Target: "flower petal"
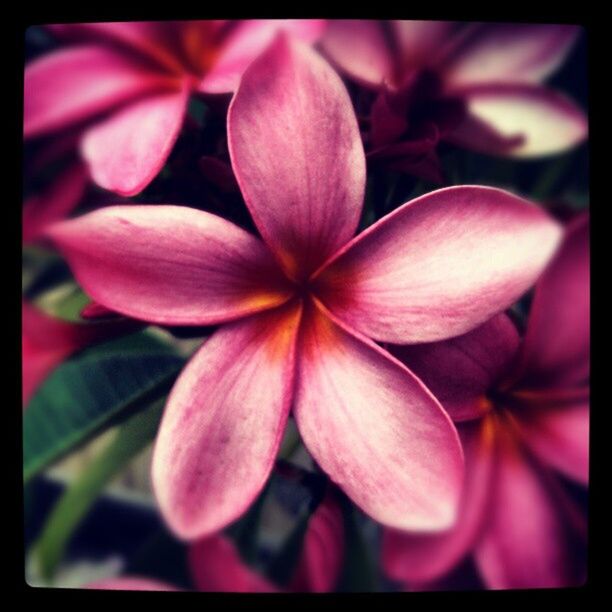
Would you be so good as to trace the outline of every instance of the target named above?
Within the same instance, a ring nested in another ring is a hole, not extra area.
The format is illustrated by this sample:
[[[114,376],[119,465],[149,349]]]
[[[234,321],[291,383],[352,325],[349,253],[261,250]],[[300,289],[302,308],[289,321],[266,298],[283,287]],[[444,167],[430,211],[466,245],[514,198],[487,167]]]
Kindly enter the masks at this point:
[[[433,396],[408,369],[379,347],[365,338],[360,339],[344,330],[313,306],[305,319],[300,338],[297,388],[294,415],[306,447],[320,466],[366,513],[385,525],[404,529],[433,530],[447,528],[454,520],[460,493],[463,469],[461,450],[456,430]]]
[[[148,69],[123,54],[92,45],[63,49],[44,56],[28,64],[25,71],[24,92],[24,137],[28,138],[58,130],[107,110],[116,105],[145,94],[175,86],[175,79]]]
[[[366,86],[380,87],[385,80],[393,76],[395,61],[392,54],[390,46],[386,39],[381,22],[374,20],[330,20],[322,41],[322,46],[327,56],[343,71]]]
[[[573,102],[561,94],[536,85],[501,85],[495,85],[469,88],[463,91],[468,111],[468,120],[445,138],[454,144],[485,153],[522,158],[539,157],[563,152],[581,143],[587,137],[588,123],[584,112]],[[473,126],[480,121],[484,126],[473,135]],[[485,138],[481,135],[487,129],[497,136]],[[508,140],[516,140],[515,146],[508,146]]]
[[[272,247],[290,275],[304,277],[354,234],[361,211],[365,182],[365,160],[358,127],[348,94],[337,74],[314,51],[280,34],[273,44],[247,70],[229,109],[228,120],[228,141],[234,172],[255,222],[265,241]]]
[[[456,49],[445,68],[445,79],[448,87],[453,88],[493,82],[516,83],[538,83],[542,81],[559,67],[572,47],[580,31],[579,27],[570,25],[527,24],[484,24],[473,29],[470,36],[466,39],[460,49]]]
[[[401,63],[405,69],[415,68],[434,63],[437,55],[457,25],[455,22],[445,21],[399,20],[393,20],[391,24],[401,55]]]
[[[243,73],[249,65],[272,41],[279,31],[283,31],[307,43],[313,43],[320,37],[325,27],[325,20],[315,19],[258,19],[239,22],[221,45],[212,67],[206,74],[199,86],[199,90],[206,93],[223,93],[235,91]]]
[[[579,535],[572,530],[572,522],[566,511],[569,500],[544,471],[529,462],[509,436],[502,436],[501,441],[499,461],[492,489],[492,502],[488,512],[487,525],[476,547],[475,557],[481,573],[488,586],[493,589],[532,588],[575,586],[584,578],[581,574],[580,543],[575,538]]]
[[[333,591],[339,578],[344,559],[344,547],[345,537],[342,510],[332,494],[328,493],[310,518],[305,536],[301,556],[291,582],[291,592],[315,592],[320,593]]]
[[[537,284],[529,318],[520,369],[522,373],[522,385],[532,387],[569,387],[587,380],[590,366],[590,255],[589,243],[590,224],[588,215],[581,215],[568,229],[564,241],[557,255]]]
[[[486,417],[480,421],[462,425],[459,429],[464,449],[466,477],[456,524],[448,531],[432,535],[385,530],[383,534],[382,551],[382,564],[387,575],[394,580],[411,585],[426,583],[440,579],[453,569],[470,553],[475,541],[481,530],[485,519],[491,484],[494,473],[494,435],[490,419]]]
[[[111,578],[100,580],[87,584],[85,588],[89,589],[100,590],[139,591],[179,591],[177,587],[161,581],[143,577],[131,577],[127,576],[123,577]]]
[[[455,422],[481,417],[484,412],[492,407],[485,396],[509,370],[516,357],[520,340],[515,326],[505,314],[500,314],[468,333],[442,342],[396,346],[390,348],[391,353],[399,359],[425,383]]]
[[[99,186],[125,196],[135,195],[144,189],[155,177],[161,169],[169,155],[178,136],[186,109],[189,92],[185,86],[182,91],[152,96],[132,104],[87,131],[82,142],[82,153],[89,165],[93,179]]]
[[[290,293],[282,287],[277,266],[267,249],[259,240],[226,220],[209,213],[185,207],[160,205],[152,206],[127,205],[107,207],[73,220],[65,221],[52,226],[48,232],[67,258],[77,279],[91,298],[110,309],[131,317],[155,323],[175,325],[208,325],[233,319],[279,305],[288,299]]]
[[[533,284],[554,252],[561,235],[560,228],[546,213],[531,203],[499,189],[474,186],[461,186],[435,191],[405,204],[370,227],[345,247],[319,272],[317,281],[322,302],[340,318],[356,330],[376,339],[400,344],[440,340],[467,332],[510,305]]]
[[[189,549],[189,563],[192,575],[197,589],[204,592],[233,592],[246,593],[279,592],[277,588],[263,577],[251,570],[241,558],[233,543],[226,537],[222,535],[214,535],[202,539],[191,545]]]
[[[219,530],[240,516],[260,492],[272,468],[289,413],[293,392],[295,338],[300,318],[300,309],[292,306],[259,315],[222,327],[207,341],[182,372],[169,397],[156,442],[152,465],[152,476],[155,494],[166,522],[178,537],[185,539],[199,538]]]

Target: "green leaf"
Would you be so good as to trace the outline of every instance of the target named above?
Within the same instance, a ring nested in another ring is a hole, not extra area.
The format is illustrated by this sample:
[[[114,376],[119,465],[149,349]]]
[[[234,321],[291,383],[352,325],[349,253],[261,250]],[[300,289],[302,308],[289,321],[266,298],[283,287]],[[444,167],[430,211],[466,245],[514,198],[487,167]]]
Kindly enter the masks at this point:
[[[167,392],[174,381],[184,362],[171,348],[144,333],[140,333],[94,347],[63,363],[48,377],[32,398],[24,412],[23,440],[24,482],[28,480],[47,466],[110,425],[114,425]]]
[[[94,460],[89,463],[80,475],[68,488],[59,499],[46,523],[41,535],[32,548],[38,560],[43,577],[51,579],[64,554],[67,545],[74,532],[88,512],[103,489],[112,479],[154,439],[162,415],[165,397],[130,418],[117,428],[116,434],[111,442]]]

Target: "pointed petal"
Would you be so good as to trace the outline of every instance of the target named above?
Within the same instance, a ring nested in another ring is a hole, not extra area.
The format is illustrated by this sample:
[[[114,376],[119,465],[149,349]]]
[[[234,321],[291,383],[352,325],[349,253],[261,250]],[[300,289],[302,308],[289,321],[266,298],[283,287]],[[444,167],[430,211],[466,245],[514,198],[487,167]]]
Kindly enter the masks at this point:
[[[234,171],[255,222],[264,239],[274,250],[290,275],[305,276],[354,234],[361,211],[365,182],[365,160],[358,127],[348,94],[337,74],[312,49],[280,35],[267,50],[245,73],[228,113],[228,142]]]
[[[584,568],[580,568],[579,542],[575,541],[577,534],[573,532],[570,519],[565,507],[570,502],[545,472],[529,462],[509,436],[502,439],[498,467],[492,489],[492,500],[487,519],[487,525],[476,548],[475,557],[481,573],[490,589],[565,587],[579,584]]]
[[[563,152],[583,142],[588,134],[588,123],[586,115],[575,103],[560,93],[535,85],[500,85],[473,87],[462,92],[467,104],[468,113],[467,126],[461,125],[446,137],[450,142],[484,153],[522,158],[539,157]],[[483,127],[474,134],[466,127],[481,121]],[[483,137],[481,133],[487,129],[497,136]],[[516,146],[508,147],[508,140],[517,140]]]
[[[590,359],[590,251],[589,243],[590,224],[588,215],[583,215],[574,221],[568,229],[559,252],[538,283],[531,309],[520,368],[523,385],[542,388],[547,386],[568,387],[586,381],[589,375]]]
[[[91,298],[110,309],[131,317],[154,323],[177,325],[206,325],[230,320],[281,304],[289,298],[289,293],[281,287],[276,264],[265,246],[256,238],[226,220],[209,213],[185,207],[160,205],[152,206],[127,205],[107,207],[73,220],[65,221],[52,226],[48,232],[65,255],[77,279]]]
[[[382,553],[382,564],[387,575],[394,580],[410,585],[439,580],[458,565],[471,551],[485,521],[492,479],[494,475],[494,438],[493,423],[486,417],[476,422],[462,425],[459,429],[465,455],[465,482],[456,524],[449,530],[435,535],[422,535],[386,529],[383,534]]]
[[[394,65],[394,59],[380,21],[373,20],[330,20],[322,41],[322,47],[332,62],[351,77],[366,85],[377,87],[382,85],[385,80],[393,77]]]
[[[512,321],[504,314],[500,314],[468,333],[442,342],[397,346],[391,347],[391,353],[401,361],[425,383],[455,422],[470,419],[478,418],[492,406],[485,396],[504,375],[508,373],[516,357],[520,342],[518,333]]]
[[[356,330],[376,339],[400,344],[440,340],[467,332],[510,305],[533,284],[554,252],[561,235],[560,228],[547,214],[533,204],[502,190],[487,187],[463,186],[437,190],[405,204],[370,227],[345,247],[318,273],[321,299],[336,315]]]
[[[199,591],[208,592],[228,592],[249,593],[278,592],[277,588],[263,577],[251,570],[241,558],[233,543],[226,537],[222,535],[214,535],[195,542],[189,549],[189,564],[194,582]]]
[[[96,581],[85,585],[86,589],[103,590],[136,591],[179,591],[177,587],[161,581],[143,577],[125,577],[110,578]]]
[[[302,553],[295,572],[291,582],[291,592],[313,592],[320,593],[333,591],[339,578],[344,559],[344,547],[345,537],[342,510],[332,494],[328,493],[310,519],[304,539]]]
[[[25,72],[24,91],[24,137],[28,138],[58,130],[107,110],[116,105],[145,94],[175,86],[174,79],[146,68],[123,54],[92,45],[68,48],[45,55],[27,65]]]
[[[472,34],[454,54],[445,67],[445,79],[449,88],[455,88],[492,82],[517,83],[539,83],[556,70],[562,64],[580,32],[580,27],[571,25],[523,24],[484,24],[473,30]]]
[[[222,327],[207,341],[182,372],[169,397],[154,449],[152,472],[154,490],[164,518],[177,536],[184,539],[193,539],[214,533],[239,517],[259,494],[272,468],[285,426],[293,395],[294,359],[295,339],[300,317],[299,308],[292,306],[259,315]]]
[[[223,93],[235,91],[243,73],[252,61],[271,43],[278,32],[283,31],[306,43],[313,43],[321,36],[325,27],[325,20],[315,19],[259,19],[255,20],[245,20],[237,24],[219,49],[212,67],[206,74],[199,87],[200,91],[207,93]]]
[[[180,131],[186,109],[189,92],[185,86],[182,91],[152,96],[128,106],[86,132],[82,145],[82,153],[89,165],[93,179],[99,186],[125,196],[135,195],[141,191],[155,178],[167,159]]]
[[[364,338],[359,339],[343,329],[314,307],[304,322],[300,343],[297,390],[294,413],[298,427],[307,448],[319,465],[364,511],[383,524],[404,529],[433,530],[447,528],[454,520],[460,493],[463,469],[461,449],[456,431],[450,420],[424,385],[404,366],[375,344]]]

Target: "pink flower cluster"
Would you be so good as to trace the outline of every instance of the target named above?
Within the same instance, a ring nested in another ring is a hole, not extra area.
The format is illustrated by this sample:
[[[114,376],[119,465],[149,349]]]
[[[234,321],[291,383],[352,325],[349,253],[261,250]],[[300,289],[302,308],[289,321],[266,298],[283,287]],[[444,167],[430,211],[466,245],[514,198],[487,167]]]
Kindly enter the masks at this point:
[[[28,64],[25,81],[25,138],[37,138],[78,126],[77,144],[94,183],[125,197],[139,193],[156,177],[169,156],[183,124],[189,96],[232,94],[227,115],[227,144],[231,166],[258,236],[213,213],[177,205],[122,203],[53,224],[73,207],[58,203],[31,235],[46,234],[59,248],[85,292],[100,305],[132,319],[157,325],[220,326],[187,363],[169,397],[154,449],[151,478],[161,513],[175,536],[192,542],[196,583],[206,590],[275,590],[243,566],[219,531],[240,517],[257,498],[272,471],[289,416],[295,419],[302,441],[319,468],[365,513],[385,526],[382,566],[390,577],[411,588],[433,588],[470,554],[474,557],[486,586],[493,588],[560,586],[584,582],[584,567],[572,561],[572,546],[585,538],[584,519],[564,490],[557,472],[586,486],[588,479],[589,273],[587,217],[565,229],[539,206],[504,190],[474,185],[443,188],[409,201],[358,234],[369,163],[443,181],[436,147],[442,141],[496,155],[528,157],[563,151],[586,138],[586,118],[573,102],[540,84],[564,59],[579,31],[572,26],[464,25],[444,22],[304,21],[263,21],[78,24],[49,27],[67,45]],[[343,552],[337,540],[342,521],[334,508],[332,525],[306,544],[294,587],[299,590],[333,589]],[[537,283],[524,338],[505,312]],[[357,116],[341,74],[364,86],[367,117]],[[71,351],[68,346],[51,360],[55,364]],[[126,578],[118,588],[140,588]],[[311,530],[322,521],[315,513]]]

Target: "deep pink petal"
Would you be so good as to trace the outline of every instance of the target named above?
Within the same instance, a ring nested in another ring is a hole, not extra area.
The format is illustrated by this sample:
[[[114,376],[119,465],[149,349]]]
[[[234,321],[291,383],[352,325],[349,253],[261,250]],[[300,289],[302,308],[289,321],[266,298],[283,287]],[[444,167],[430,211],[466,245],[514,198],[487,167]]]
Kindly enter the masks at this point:
[[[84,165],[80,162],[74,162],[58,176],[44,192],[31,197],[24,203],[22,215],[22,238],[24,242],[30,242],[37,239],[41,233],[48,225],[65,217],[79,204],[85,192],[89,179],[88,173]]]
[[[277,588],[267,580],[249,568],[241,558],[233,543],[225,536],[218,534],[200,540],[191,545],[189,549],[189,565],[193,579],[198,590],[205,592],[231,592],[248,593],[279,592]]]
[[[136,591],[179,591],[179,589],[173,585],[161,581],[143,577],[131,577],[127,576],[123,577],[111,578],[95,581],[84,586],[88,589],[103,590]]]
[[[186,86],[182,91],[151,96],[129,105],[103,122],[86,131],[82,145],[82,152],[89,165],[93,179],[99,186],[125,196],[135,195],[144,189],[155,177],[161,169],[169,155],[178,136],[186,109],[189,92]]]
[[[339,578],[344,559],[345,537],[342,510],[332,494],[328,493],[310,519],[304,539],[302,552],[298,564],[291,582],[291,590],[295,592],[315,592],[320,593],[333,591]]]
[[[433,64],[442,47],[457,26],[455,22],[443,21],[399,20],[393,20],[391,25],[398,47],[398,52],[401,56],[401,64],[404,70]]]
[[[281,35],[247,70],[230,107],[228,117],[228,142],[234,170],[247,204],[264,239],[274,250],[290,275],[304,277],[353,235],[361,212],[365,182],[365,158],[352,105],[342,81],[326,62],[306,46]]]
[[[448,140],[461,146],[486,153],[521,158],[536,157],[560,153],[574,147],[586,139],[588,131],[588,122],[585,113],[572,101],[563,95],[537,85],[521,84],[512,85],[495,84],[480,87],[476,86],[462,91],[469,115],[465,125],[461,125],[447,136]],[[481,134],[486,128],[496,136],[485,138]],[[480,122],[484,125],[473,134],[475,122]],[[508,147],[508,139],[517,141],[516,146]]]
[[[383,536],[382,549],[382,564],[387,575],[394,580],[411,586],[438,580],[457,566],[471,551],[485,521],[492,479],[494,475],[494,434],[490,418],[486,417],[478,422],[462,425],[459,429],[464,449],[466,477],[456,524],[450,530],[434,535],[422,535],[385,529]]]
[[[99,113],[128,100],[156,91],[176,87],[175,79],[146,68],[129,57],[115,51],[92,45],[75,47],[56,51],[33,61],[26,67],[24,87],[24,137],[28,138],[61,129]]]
[[[476,560],[481,573],[488,586],[494,589],[560,587],[577,585],[581,579],[575,539],[577,535],[572,529],[571,517],[567,513],[566,507],[570,502],[547,474],[529,461],[508,435],[501,439],[499,461],[491,493],[492,500],[487,517],[487,524],[476,547]]]
[[[157,438],[152,463],[152,476],[155,494],[166,522],[179,538],[192,539],[208,535],[224,527],[241,515],[260,492],[272,468],[283,434],[293,395],[295,339],[299,322],[299,308],[286,307],[224,326],[209,339],[185,368],[171,392]]]
[[[332,62],[351,77],[359,81],[364,85],[377,87],[382,85],[385,80],[393,78],[395,63],[391,48],[386,38],[381,22],[376,20],[330,20],[321,44],[323,49]]]
[[[530,313],[521,364],[523,386],[534,387],[569,387],[587,380],[590,366],[590,254],[589,242],[590,226],[588,215],[583,215],[569,226],[561,249],[538,283]]]
[[[562,232],[556,222],[534,204],[495,188],[472,186],[442,188],[405,204],[373,225],[347,245],[319,274],[321,300],[341,319],[359,331],[376,339],[400,344],[440,340],[467,332],[510,305],[533,284],[554,252]]]
[[[454,520],[461,488],[463,466],[462,455],[456,430],[434,397],[408,369],[379,347],[365,338],[357,339],[313,307],[303,326],[300,338],[298,377],[294,414],[305,445],[320,466],[366,513],[385,525],[406,529],[433,530],[447,528]]]
[[[249,65],[272,41],[279,31],[283,31],[306,43],[316,42],[323,32],[326,24],[325,20],[316,19],[272,20],[259,19],[242,21],[233,29],[218,51],[211,69],[207,72],[199,86],[200,91],[208,93],[223,93],[236,91],[242,74]]]
[[[516,83],[539,83],[556,70],[562,63],[573,45],[580,30],[577,26],[569,25],[523,24],[484,24],[472,30],[471,34],[446,62],[445,79],[449,88],[493,82]]]
[[[206,325],[229,320],[281,304],[289,297],[288,291],[278,284],[279,274],[276,264],[266,247],[255,237],[227,221],[209,213],[185,207],[160,205],[152,206],[127,205],[107,207],[73,220],[59,222],[48,231],[68,260],[77,279],[91,298],[110,309],[125,315],[155,323],[175,325]]]
[[[500,314],[468,333],[442,342],[397,346],[391,347],[391,352],[419,377],[433,393],[455,422],[480,417],[492,407],[486,395],[510,369],[516,357],[520,340],[515,326],[505,314]]]

